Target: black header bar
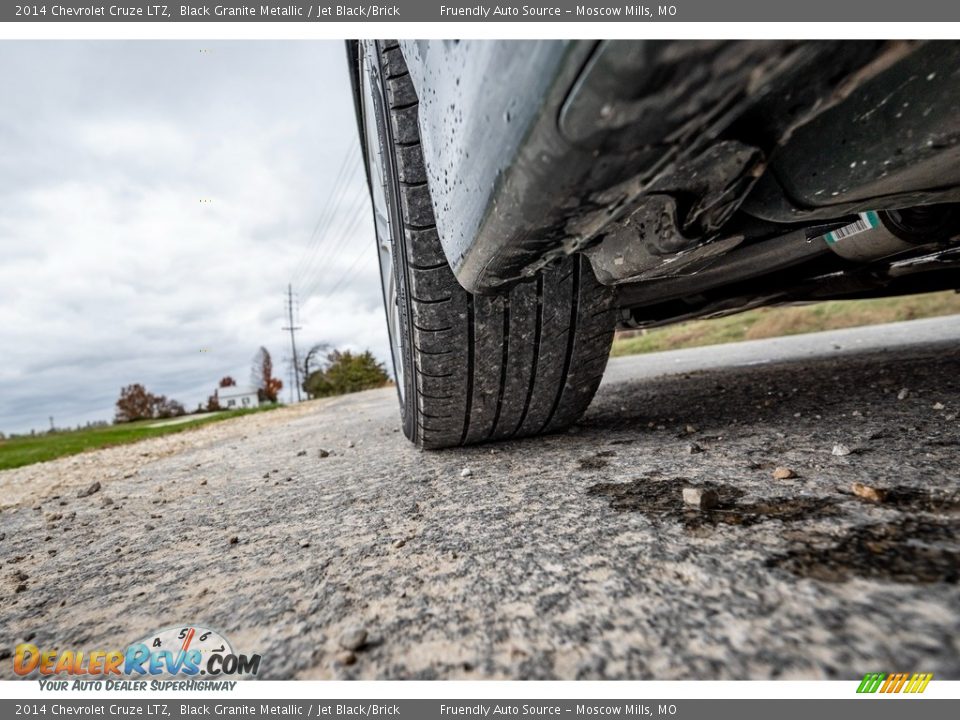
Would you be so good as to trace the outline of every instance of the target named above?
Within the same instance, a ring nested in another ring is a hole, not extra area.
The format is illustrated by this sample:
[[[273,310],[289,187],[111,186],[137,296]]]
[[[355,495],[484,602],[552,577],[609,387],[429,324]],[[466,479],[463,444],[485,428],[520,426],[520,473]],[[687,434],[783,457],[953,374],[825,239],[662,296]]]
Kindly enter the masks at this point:
[[[670,0],[666,3],[636,4],[614,0],[539,0],[521,3],[498,3],[485,0],[385,0],[381,2],[309,2],[304,0],[282,3],[241,2],[164,4],[141,0],[130,0],[120,3],[106,3],[95,0],[60,0],[59,2],[7,3],[0,4],[0,21],[11,22],[213,22],[429,22],[433,21],[480,22],[730,22],[960,22],[960,3],[947,3],[942,0],[856,0],[805,0],[801,2],[772,2],[768,0]]]

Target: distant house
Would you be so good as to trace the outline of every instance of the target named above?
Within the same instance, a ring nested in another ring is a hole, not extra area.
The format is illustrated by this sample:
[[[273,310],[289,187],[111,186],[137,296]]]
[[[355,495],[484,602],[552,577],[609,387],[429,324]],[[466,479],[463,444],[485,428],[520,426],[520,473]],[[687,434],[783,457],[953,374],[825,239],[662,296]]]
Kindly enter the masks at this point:
[[[258,407],[259,403],[257,390],[254,388],[234,386],[218,388],[217,395],[219,404],[222,409],[230,409],[253,408]]]

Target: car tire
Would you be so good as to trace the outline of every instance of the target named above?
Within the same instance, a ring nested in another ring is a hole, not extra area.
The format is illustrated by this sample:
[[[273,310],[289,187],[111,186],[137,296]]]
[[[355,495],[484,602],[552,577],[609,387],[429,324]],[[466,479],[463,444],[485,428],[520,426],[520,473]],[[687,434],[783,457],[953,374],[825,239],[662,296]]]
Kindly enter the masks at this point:
[[[360,80],[363,106],[361,124],[366,130],[364,148],[372,194],[380,182],[383,197],[383,218],[376,224],[382,261],[391,263],[381,272],[404,432],[417,446],[433,449],[554,432],[567,428],[582,415],[594,395],[606,365],[616,320],[612,290],[598,283],[585,256],[573,255],[500,296],[478,296],[465,291],[456,279],[440,244],[420,141],[417,97],[399,45],[392,41],[369,41],[360,46]]]

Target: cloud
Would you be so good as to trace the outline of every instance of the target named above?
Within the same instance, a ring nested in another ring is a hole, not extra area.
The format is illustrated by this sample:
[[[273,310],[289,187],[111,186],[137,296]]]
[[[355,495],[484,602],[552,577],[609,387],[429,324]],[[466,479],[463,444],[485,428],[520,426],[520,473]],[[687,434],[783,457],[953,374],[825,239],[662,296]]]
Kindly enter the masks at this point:
[[[191,407],[206,399],[221,376],[229,374],[244,382],[257,347],[267,345],[280,372],[289,353],[289,337],[283,333],[285,285],[294,277],[299,298],[300,343],[305,347],[320,341],[355,349],[370,348],[383,361],[389,357],[370,212],[357,152],[339,175],[347,150],[356,144],[356,129],[342,45],[336,42],[43,42],[0,42],[0,65],[21,68],[0,78],[0,310],[0,429],[6,432],[45,427],[51,414],[60,427],[110,417],[121,386],[138,381]],[[312,234],[340,178],[341,192],[318,245]]]

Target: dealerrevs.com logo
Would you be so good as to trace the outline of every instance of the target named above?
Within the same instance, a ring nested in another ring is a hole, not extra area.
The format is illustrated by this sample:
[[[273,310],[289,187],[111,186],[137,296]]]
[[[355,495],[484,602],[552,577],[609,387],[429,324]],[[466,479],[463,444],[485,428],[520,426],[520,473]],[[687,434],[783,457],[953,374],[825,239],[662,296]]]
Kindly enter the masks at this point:
[[[857,689],[857,693],[906,694],[922,694],[933,677],[933,673],[867,673],[864,677]]]
[[[89,676],[107,678],[118,676],[129,678],[145,677],[156,678],[242,676],[254,676],[258,673],[261,658],[259,654],[246,655],[236,653],[226,638],[217,631],[194,625],[169,628],[153,633],[130,645],[124,650],[46,649],[27,643],[16,646],[13,660],[15,673],[20,676],[38,675],[43,676]]]

